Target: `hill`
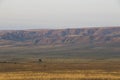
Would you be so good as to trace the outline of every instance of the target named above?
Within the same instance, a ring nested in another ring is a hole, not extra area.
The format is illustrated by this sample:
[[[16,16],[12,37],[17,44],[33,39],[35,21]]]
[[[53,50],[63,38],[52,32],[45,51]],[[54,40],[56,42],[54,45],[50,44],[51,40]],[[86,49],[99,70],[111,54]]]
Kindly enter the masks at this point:
[[[21,46],[39,45],[56,45],[60,44],[58,45],[76,44],[91,44],[95,43],[99,44],[108,43],[119,43],[120,41],[120,27],[112,27],[108,28],[89,28],[73,29],[54,29],[49,30],[45,29],[37,30],[18,30],[14,31],[16,30],[10,31],[0,31],[0,45],[2,46],[6,45],[17,46],[23,45]]]
[[[112,27],[108,28],[90,28],[72,29],[65,29],[47,30],[20,30],[14,31],[16,30],[10,31],[0,31],[0,59],[3,60],[7,59],[8,60],[14,61],[35,58],[65,58],[63,59],[69,58],[88,59],[96,59],[100,60],[109,59],[119,59],[120,57],[120,27]]]

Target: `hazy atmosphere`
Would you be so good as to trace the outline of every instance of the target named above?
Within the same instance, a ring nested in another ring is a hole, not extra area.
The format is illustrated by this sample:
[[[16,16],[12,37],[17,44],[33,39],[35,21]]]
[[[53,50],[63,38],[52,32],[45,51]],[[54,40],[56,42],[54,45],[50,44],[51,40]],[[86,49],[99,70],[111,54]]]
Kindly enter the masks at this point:
[[[120,0],[0,0],[0,29],[28,29],[47,28],[73,28],[88,27],[115,26],[120,26]]]

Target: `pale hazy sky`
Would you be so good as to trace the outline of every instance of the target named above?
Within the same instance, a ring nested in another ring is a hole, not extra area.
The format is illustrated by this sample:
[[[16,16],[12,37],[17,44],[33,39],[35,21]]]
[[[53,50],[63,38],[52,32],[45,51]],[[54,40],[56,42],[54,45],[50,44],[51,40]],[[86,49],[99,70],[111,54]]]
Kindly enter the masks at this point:
[[[113,26],[120,26],[120,0],[0,0],[0,29],[13,29],[38,28],[73,28],[88,27]]]

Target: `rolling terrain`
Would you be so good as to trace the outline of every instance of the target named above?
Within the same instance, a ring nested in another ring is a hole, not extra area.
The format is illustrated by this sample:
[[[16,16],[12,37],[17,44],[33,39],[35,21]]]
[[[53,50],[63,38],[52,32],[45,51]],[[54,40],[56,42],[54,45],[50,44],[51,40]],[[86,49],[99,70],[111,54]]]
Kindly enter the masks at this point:
[[[60,29],[46,30],[48,29],[40,30],[4,30],[0,31],[0,80],[120,80],[120,27],[112,27],[108,28],[92,28],[70,29]]]
[[[0,59],[5,59],[24,58],[28,57],[26,58],[69,58],[96,59],[108,59],[112,58],[115,59],[119,59],[120,57],[120,27],[111,27],[107,28],[90,28],[72,29],[62,29],[46,30],[48,29],[40,30],[12,30],[0,31]]]
[[[44,29],[38,30],[40,29],[36,30],[16,30],[18,31],[14,30],[13,31],[8,30],[4,31],[0,31],[0,46],[8,45],[11,46],[9,45],[16,46],[22,46],[39,45],[59,45],[57,44],[61,45],[74,44],[80,44],[82,45],[87,44],[91,44],[96,43],[96,44],[113,43],[120,43],[120,27],[112,27],[108,28],[89,28],[73,29],[49,29],[51,30]]]

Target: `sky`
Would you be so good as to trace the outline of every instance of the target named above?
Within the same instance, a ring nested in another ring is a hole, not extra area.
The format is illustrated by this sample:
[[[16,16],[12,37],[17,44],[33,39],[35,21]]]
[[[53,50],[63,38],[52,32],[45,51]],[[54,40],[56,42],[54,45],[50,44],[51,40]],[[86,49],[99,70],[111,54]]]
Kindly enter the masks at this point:
[[[120,26],[120,0],[0,0],[0,29],[26,29],[51,28],[71,28],[90,27],[102,27],[106,26],[107,27],[116,26]]]

